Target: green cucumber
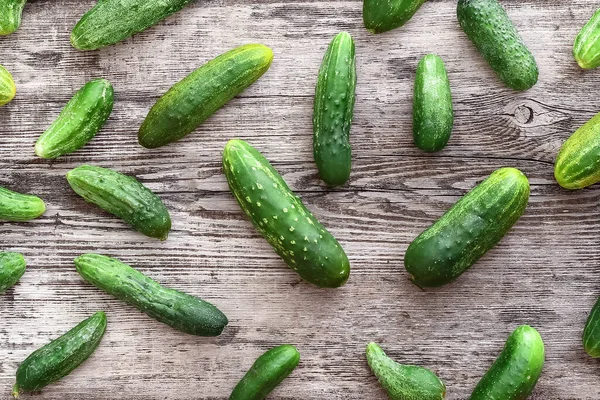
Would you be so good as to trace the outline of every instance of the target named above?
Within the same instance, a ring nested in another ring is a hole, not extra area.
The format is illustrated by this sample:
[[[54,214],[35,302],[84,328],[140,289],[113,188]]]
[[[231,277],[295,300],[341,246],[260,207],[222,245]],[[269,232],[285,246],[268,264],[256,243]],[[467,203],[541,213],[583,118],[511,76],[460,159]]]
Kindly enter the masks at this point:
[[[200,67],[169,89],[152,107],[140,128],[138,138],[140,145],[147,148],[157,148],[178,140],[191,133],[215,112],[261,77],[269,68],[273,58],[272,49],[260,44],[249,44],[238,47],[219,56]]]
[[[581,189],[592,185],[600,181],[600,113],[593,117],[568,138],[562,146],[556,160],[554,173],[556,181],[564,188],[569,189]]]
[[[600,9],[598,9],[587,23],[583,27],[576,37],[573,48],[573,55],[579,66],[584,69],[592,69],[600,66]]]
[[[149,316],[178,330],[198,336],[219,336],[228,322],[226,317],[221,311],[211,304],[198,298],[173,289],[166,288],[142,273],[116,259],[96,254],[85,254],[74,259],[77,271],[88,282],[121,300],[137,308]]]
[[[417,68],[414,91],[413,120],[413,135],[415,145],[420,149],[427,152],[436,152],[441,150],[448,144],[453,128],[453,111],[451,90],[447,73],[442,59],[436,55],[430,54],[423,57],[420,61]]]
[[[22,254],[13,252],[0,252],[0,294],[16,284],[26,271],[26,262]]]
[[[382,33],[402,26],[411,19],[418,10],[427,0],[364,0],[363,5],[363,19],[365,27],[373,33]]]
[[[369,366],[387,393],[390,400],[440,400],[445,398],[446,392],[446,388],[444,384],[437,376],[437,375],[428,369],[418,366],[399,364],[387,356],[380,346],[372,342],[367,345],[366,355]]]
[[[136,230],[150,237],[166,240],[171,227],[171,220],[167,209],[159,197],[134,178],[106,168],[84,165],[67,172],[67,179],[73,190],[87,201],[122,219],[129,224]]]
[[[20,27],[23,9],[27,1],[28,0],[0,0],[0,35],[8,35],[13,33]]]
[[[256,360],[250,369],[236,386],[228,400],[261,400],[265,398],[296,368],[300,360],[300,355],[297,349],[291,345],[281,345],[267,351]]]
[[[225,147],[223,158],[223,168],[231,191],[243,210],[256,228],[292,270],[298,273],[303,279],[320,287],[336,288],[346,283],[350,273],[350,264],[344,251],[337,241],[316,219],[297,196],[293,193],[282,178],[261,153],[242,140],[230,140]]]
[[[42,158],[55,158],[78,150],[90,141],[97,133],[105,123],[112,111],[114,98],[113,88],[110,82],[104,79],[96,79],[90,81],[83,86],[68,103],[54,122],[39,138],[35,146],[35,153]]]
[[[484,58],[502,81],[509,87],[515,90],[526,90],[535,85],[538,79],[538,67],[534,57],[523,42],[521,37],[501,4],[496,0],[458,0],[457,14],[460,25],[466,34]]]
[[[8,70],[0,64],[0,106],[4,105],[8,103],[13,100],[16,94],[16,86],[12,76]]]
[[[409,246],[406,252],[404,262],[413,282],[420,287],[438,287],[452,282],[473,265],[503,238],[524,212],[528,202],[530,190],[527,178],[521,171],[513,168],[502,168],[492,173],[489,177],[467,194],[455,204],[436,222],[416,238]]]
[[[14,192],[0,186],[0,220],[11,221],[26,221],[38,218],[46,211],[45,203],[39,198],[35,196]]]
[[[600,297],[593,307],[588,318],[584,329],[583,336],[583,342],[584,348],[587,354],[594,358],[600,358]]]
[[[107,320],[104,312],[98,312],[83,321],[66,333],[34,352],[21,363],[16,374],[16,383],[13,388],[13,396],[18,397],[21,392],[39,391],[49,384],[57,381],[69,374],[86,360],[95,350],[99,344],[106,329]]]
[[[526,324],[517,328],[509,337],[501,353],[491,367],[481,379],[471,395],[470,400],[525,400],[532,392],[542,372],[545,355],[544,343],[538,331]]]
[[[184,8],[195,0],[99,0],[96,5],[85,14],[73,28],[70,40],[74,48],[81,50],[94,50],[114,44],[132,36],[158,23],[162,20]]]
[[[352,122],[355,99],[356,78],[355,51],[354,41],[349,33],[341,32],[330,43],[321,65],[316,86],[313,119],[313,141],[314,157],[321,179],[331,186],[343,185],[349,178],[351,170],[351,149],[349,137]]]

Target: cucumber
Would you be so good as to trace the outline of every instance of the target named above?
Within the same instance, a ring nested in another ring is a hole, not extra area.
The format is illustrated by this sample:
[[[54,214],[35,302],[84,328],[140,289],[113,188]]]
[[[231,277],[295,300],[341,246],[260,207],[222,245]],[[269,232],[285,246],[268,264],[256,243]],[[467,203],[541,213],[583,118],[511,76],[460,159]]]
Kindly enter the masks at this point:
[[[437,375],[428,369],[418,366],[399,364],[387,356],[380,346],[372,342],[367,345],[366,355],[369,366],[388,395],[389,399],[394,400],[440,400],[445,398],[446,392],[446,388],[444,384],[437,376]]]
[[[0,0],[0,35],[8,35],[13,33],[20,27],[23,9],[27,1],[28,0]]]
[[[256,360],[250,369],[236,386],[228,400],[262,400],[280,384],[298,366],[300,359],[300,355],[297,349],[291,345],[282,345],[267,351]]]
[[[350,264],[344,251],[337,241],[316,219],[304,205],[298,196],[293,193],[279,174],[257,150],[242,140],[230,140],[225,147],[223,158],[223,168],[231,191],[243,210],[256,228],[292,270],[298,273],[303,279],[320,287],[336,288],[347,282],[350,272]]]
[[[22,254],[13,252],[0,252],[0,294],[16,284],[26,271],[26,262]]]
[[[583,334],[583,342],[584,348],[587,354],[594,358],[600,358],[600,297],[593,307],[589,316],[586,323]]]
[[[365,27],[374,34],[385,32],[402,26],[411,19],[418,10],[427,0],[364,0],[363,5],[363,19]]]
[[[453,128],[453,111],[451,90],[447,73],[442,59],[436,55],[430,54],[423,57],[418,64],[415,81],[413,113],[413,135],[415,145],[420,149],[427,152],[436,152],[441,150],[448,144]]]
[[[80,89],[68,103],[54,122],[39,138],[35,146],[35,152],[39,157],[52,159],[78,150],[93,138],[105,123],[110,115],[113,107],[114,95],[113,88],[110,82],[104,79],[96,79],[88,82]]]
[[[94,50],[114,44],[141,32],[182,9],[195,0],[98,0],[97,4],[84,15],[73,28],[70,40],[73,47],[80,50]]]
[[[80,323],[68,332],[39,349],[35,351],[20,364],[16,374],[16,383],[13,388],[13,396],[18,397],[21,392],[39,391],[49,384],[55,382],[68,375],[88,358],[95,350],[99,344],[105,332],[107,322],[105,312],[98,312]]]
[[[502,168],[492,173],[489,177],[467,194],[455,204],[436,222],[416,238],[409,246],[406,252],[404,262],[412,281],[420,287],[438,287],[452,282],[473,265],[502,239],[522,215],[527,205],[530,191],[528,180],[522,172],[513,168]]]
[[[38,218],[46,211],[45,203],[39,198],[35,196],[23,194],[11,191],[0,186],[0,220],[11,221],[26,221]]]
[[[600,113],[593,117],[568,138],[562,146],[556,159],[554,175],[556,180],[562,188],[571,189],[581,189],[592,185],[600,181]]]
[[[538,68],[534,57],[523,42],[521,37],[501,4],[496,0],[458,0],[457,14],[460,25],[466,34],[484,58],[502,81],[510,88],[521,91],[529,89],[537,83],[538,77]]]
[[[574,43],[573,52],[574,57],[580,67],[584,69],[592,69],[600,66],[600,9],[598,9],[587,23],[583,27],[577,36]]]
[[[13,100],[16,94],[16,86],[12,76],[8,70],[0,64],[0,106],[4,105],[8,103]]]
[[[122,219],[138,231],[149,237],[166,240],[171,227],[171,220],[167,209],[159,197],[134,178],[106,168],[84,165],[67,172],[67,179],[73,190],[87,201]]]
[[[219,336],[228,322],[225,315],[213,305],[198,298],[172,289],[166,288],[145,275],[120,261],[106,256],[95,254],[85,254],[74,259],[77,271],[88,282],[121,300],[137,308],[149,316],[178,330],[198,336]]]
[[[321,179],[331,186],[343,185],[349,178],[351,170],[351,149],[349,138],[351,128],[355,98],[356,79],[355,50],[354,42],[350,34],[346,32],[341,32],[330,43],[321,65],[316,86],[313,119],[313,141],[314,157]]]
[[[544,344],[538,331],[526,324],[517,328],[509,337],[501,353],[491,367],[481,379],[471,395],[469,400],[524,400],[531,394],[541,374],[545,356]]]
[[[156,148],[178,140],[192,132],[215,112],[261,77],[269,68],[273,58],[272,49],[260,44],[249,44],[238,47],[223,54],[205,64],[169,89],[152,107],[140,128],[138,138],[140,145],[147,148]]]

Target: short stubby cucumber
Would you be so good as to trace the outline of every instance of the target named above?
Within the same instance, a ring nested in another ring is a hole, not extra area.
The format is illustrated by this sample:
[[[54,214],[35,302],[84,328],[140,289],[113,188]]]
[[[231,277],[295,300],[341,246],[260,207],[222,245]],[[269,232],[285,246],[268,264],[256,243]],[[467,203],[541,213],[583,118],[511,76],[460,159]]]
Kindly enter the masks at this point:
[[[526,324],[517,328],[509,337],[501,353],[491,367],[481,379],[471,395],[470,400],[525,400],[532,392],[542,372],[545,356],[544,344],[538,331]]]
[[[107,320],[104,312],[98,312],[85,320],[63,335],[34,352],[21,363],[16,374],[16,383],[13,388],[13,396],[18,397],[21,392],[39,391],[49,384],[57,381],[69,374],[86,360],[95,350],[99,344],[106,330]]]
[[[556,181],[564,188],[573,190],[580,189],[590,186],[600,181],[600,113],[593,117],[568,138],[562,146],[556,160],[554,173]]]
[[[116,259],[96,254],[85,254],[73,260],[78,272],[85,280],[117,298],[137,308],[149,316],[178,330],[198,336],[219,336],[228,323],[228,319],[221,311],[211,304],[198,298],[173,289],[166,288],[142,273]]]
[[[114,98],[113,88],[110,82],[104,79],[94,79],[85,84],[68,103],[54,122],[39,138],[35,146],[35,153],[42,158],[55,158],[78,150],[90,141],[97,133],[105,123],[112,111]]]
[[[538,68],[535,58],[523,42],[520,35],[502,6],[497,0],[458,0],[457,13],[460,25],[471,41],[503,82],[512,89],[521,91],[526,90],[535,85],[538,79]]]
[[[26,269],[26,262],[22,254],[14,252],[0,252],[0,293],[15,285],[23,275]]]
[[[341,286],[347,281],[350,273],[350,264],[345,252],[335,238],[324,228],[291,190],[281,176],[257,150],[242,140],[230,140],[225,147],[223,158],[223,168],[231,191],[243,210],[256,228],[287,264],[305,280],[318,286],[334,288]]]
[[[8,103],[13,100],[16,94],[16,86],[12,76],[8,70],[0,64],[0,106],[4,105]]]
[[[9,221],[28,221],[40,217],[46,210],[45,203],[39,198],[35,196],[14,192],[0,186],[0,220]]]
[[[445,398],[446,392],[446,388],[444,384],[437,376],[437,375],[428,369],[418,366],[399,364],[386,355],[379,345],[372,342],[367,345],[366,355],[369,366],[387,393],[390,400],[440,400]]]
[[[587,354],[594,358],[600,358],[600,297],[593,307],[589,316],[586,323],[583,334],[583,342],[584,348]]]
[[[236,48],[225,53],[206,63],[169,89],[152,107],[140,128],[138,136],[139,143],[145,148],[157,148],[178,140],[192,132],[214,113],[260,78],[270,67],[273,57],[272,49],[260,44],[248,44]]]
[[[349,138],[354,110],[356,81],[355,46],[351,35],[346,32],[340,32],[331,42],[327,50],[321,65],[316,86],[313,119],[313,141],[314,157],[321,179],[331,186],[339,186],[347,182],[351,171],[351,148]]]
[[[236,386],[228,400],[264,400],[285,378],[289,376],[299,363],[300,359],[300,354],[294,346],[290,345],[281,345],[267,351],[256,360],[250,369]]]
[[[28,0],[0,0],[0,35],[8,35],[13,33],[20,27],[21,23],[23,9],[27,1]]]
[[[365,27],[370,31],[374,33],[382,33],[402,26],[411,19],[418,10],[427,0],[364,0],[363,5],[363,19]]]
[[[452,282],[473,265],[489,250],[495,246],[508,232],[525,211],[528,202],[530,190],[528,179],[521,171],[513,168],[502,168],[492,173],[489,177],[467,194],[455,204],[436,222],[416,238],[409,246],[406,252],[404,262],[413,282],[420,287],[438,287]]]
[[[453,113],[452,98],[449,79],[442,59],[438,55],[428,54],[421,59],[417,67],[414,91],[413,118],[413,135],[415,145],[420,149],[427,152],[434,152],[442,150],[447,144],[452,133],[454,117]]]
[[[81,50],[93,50],[105,47],[121,41],[158,23],[162,20],[184,8],[195,0],[99,0],[95,6],[82,17],[73,29],[70,40],[74,48]]]
[[[598,9],[587,23],[583,27],[577,36],[574,43],[573,52],[574,57],[580,67],[584,69],[592,69],[600,66],[600,9]]]
[[[73,190],[87,201],[122,219],[129,224],[136,230],[150,237],[166,240],[171,227],[171,220],[167,209],[159,197],[134,178],[117,172],[110,169],[93,166],[84,165],[67,172],[67,179]]]

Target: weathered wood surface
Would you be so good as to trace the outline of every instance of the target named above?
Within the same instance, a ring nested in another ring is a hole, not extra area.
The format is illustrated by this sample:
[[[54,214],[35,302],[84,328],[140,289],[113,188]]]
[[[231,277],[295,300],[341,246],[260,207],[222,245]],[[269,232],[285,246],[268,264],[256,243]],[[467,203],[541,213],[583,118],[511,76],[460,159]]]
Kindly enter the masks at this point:
[[[553,160],[563,140],[600,109],[600,71],[581,72],[571,57],[571,45],[578,30],[598,5],[592,0],[503,1],[540,65],[540,82],[525,94],[504,89],[461,31],[455,18],[455,1],[427,2],[406,27],[375,37],[362,28],[361,1],[324,1],[224,0],[202,1],[124,43],[96,52],[79,53],[69,46],[69,31],[93,0],[31,0],[18,33],[0,39],[0,62],[15,74],[19,97],[0,111],[0,185],[42,196],[49,206],[44,218],[28,223],[0,224],[0,249],[24,252],[30,267],[18,286],[0,298],[0,398],[8,398],[19,361],[96,310],[106,310],[110,325],[101,347],[79,370],[31,399],[224,399],[255,358],[268,348],[281,343],[295,343],[303,355],[301,365],[269,398],[278,399],[382,399],[386,397],[365,363],[364,348],[369,341],[378,341],[396,360],[432,367],[448,385],[448,399],[465,399],[516,326],[525,323],[538,327],[547,345],[547,362],[535,393],[535,399],[600,399],[600,364],[585,355],[579,340],[585,320],[600,291],[600,186],[576,192],[563,191],[553,180]],[[351,259],[353,270],[349,283],[339,290],[321,290],[300,281],[250,226],[230,194],[221,170],[221,152],[228,138],[241,137],[263,151],[326,226],[338,237]],[[532,198],[525,216],[503,242],[453,285],[425,293],[409,282],[403,267],[403,254],[410,241],[470,188],[498,167],[513,166],[522,169],[532,181]],[[276,61],[261,80],[219,112],[192,135],[168,147],[150,151],[137,146],[136,131],[154,100],[174,83],[207,60],[236,45],[259,41],[273,48]],[[312,159],[311,129],[312,95],[321,57],[331,37],[343,28],[356,37],[358,73],[356,114],[352,135],[355,168],[348,186],[329,191],[319,180]],[[206,339],[175,332],[81,281],[71,260],[83,252],[97,252],[118,257],[170,286],[198,295],[220,307],[231,320],[222,337]],[[65,172],[85,162],[136,175],[163,198],[173,215],[173,232],[164,244],[147,238],[73,194],[64,178]],[[116,89],[116,105],[109,123],[85,149],[56,161],[35,158],[32,145],[78,87],[92,77],[110,78]],[[446,151],[427,156],[413,147],[411,136],[412,80],[419,57],[433,51],[445,58],[452,84],[456,116],[455,132]]]

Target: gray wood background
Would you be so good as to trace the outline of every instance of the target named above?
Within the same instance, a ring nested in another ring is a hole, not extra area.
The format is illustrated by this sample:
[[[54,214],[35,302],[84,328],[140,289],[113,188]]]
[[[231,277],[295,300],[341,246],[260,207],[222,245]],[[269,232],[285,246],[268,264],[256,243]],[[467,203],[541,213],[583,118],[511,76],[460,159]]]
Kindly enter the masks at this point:
[[[600,364],[585,354],[580,343],[584,322],[600,291],[599,186],[571,193],[561,189],[553,179],[553,162],[562,141],[600,109],[600,71],[580,71],[570,54],[575,34],[599,5],[594,0],[507,0],[503,2],[538,61],[541,79],[533,89],[521,94],[503,87],[469,42],[456,21],[455,0],[429,1],[405,27],[375,37],[362,27],[362,1],[203,0],[128,41],[96,52],[78,52],[69,45],[69,32],[81,15],[95,3],[90,0],[31,0],[27,6],[19,33],[0,39],[0,62],[14,74],[19,96],[0,111],[0,185],[41,196],[48,204],[48,212],[36,222],[0,224],[0,249],[23,252],[30,266],[19,284],[0,298],[0,398],[8,398],[17,366],[29,354],[95,311],[106,310],[110,324],[97,352],[74,373],[29,399],[225,399],[255,358],[270,347],[283,343],[296,344],[303,356],[299,368],[269,397],[273,399],[382,399],[386,397],[367,367],[363,349],[369,341],[377,341],[395,360],[433,368],[447,384],[449,399],[465,399],[499,352],[510,331],[525,322],[539,329],[547,346],[547,361],[533,399],[600,399]],[[339,290],[323,290],[300,281],[252,228],[229,193],[221,168],[221,152],[228,138],[243,138],[263,152],[345,248],[354,267],[348,284]],[[462,195],[498,167],[520,167],[530,179],[533,193],[525,215],[503,242],[453,285],[423,292],[407,280],[402,256],[409,243]],[[261,42],[273,48],[276,57],[267,75],[221,110],[193,134],[173,145],[150,151],[137,145],[137,129],[154,101],[174,83],[214,56],[247,42]],[[329,40],[342,29],[356,37],[358,73],[357,102],[352,138],[354,164],[351,180],[346,187],[330,191],[319,181],[312,158],[312,99],[317,71]],[[231,323],[219,338],[199,338],[174,331],[81,281],[71,260],[84,252],[97,252],[118,257],[165,284],[211,301],[227,314]],[[84,163],[108,167],[136,176],[159,195],[171,211],[174,229],[164,244],[136,233],[119,220],[86,203],[72,192],[64,178],[66,171]],[[83,150],[52,162],[34,157],[33,144],[75,91],[92,77],[106,77],[115,85],[116,105],[107,126]],[[454,134],[446,150],[433,156],[422,153],[412,145],[411,107],[414,72],[420,56],[432,51],[444,57],[452,85],[456,117]]]

